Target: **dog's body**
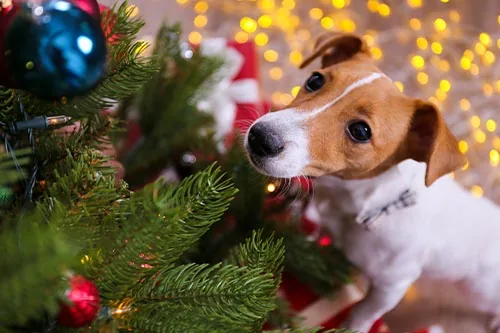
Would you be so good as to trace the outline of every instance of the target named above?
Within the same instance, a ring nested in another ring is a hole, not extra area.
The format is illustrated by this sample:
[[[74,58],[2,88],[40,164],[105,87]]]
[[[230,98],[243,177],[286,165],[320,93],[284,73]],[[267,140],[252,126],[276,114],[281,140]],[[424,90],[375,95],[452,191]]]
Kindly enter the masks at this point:
[[[332,231],[335,243],[371,281],[371,286],[365,299],[353,308],[350,318],[343,327],[365,333],[369,330],[373,322],[395,307],[405,294],[409,286],[422,276],[440,279],[458,284],[478,310],[500,316],[500,209],[485,199],[479,199],[469,194],[447,175],[465,164],[466,160],[459,150],[457,141],[448,128],[439,110],[428,102],[407,97],[375,66],[365,42],[356,35],[320,36],[312,56],[305,60],[303,67],[318,57],[322,58],[322,67],[310,76],[302,90],[287,109],[267,114],[255,121],[247,133],[245,144],[251,162],[259,171],[270,176],[287,178],[305,175],[317,177],[313,202],[322,224]]]
[[[371,280],[371,287],[367,298],[355,308],[349,321],[345,326],[366,333],[375,320],[394,308],[404,296],[408,287],[421,277],[456,283],[472,306],[494,315],[500,311],[500,209],[489,201],[472,196],[449,177],[441,178],[429,187],[424,186],[425,164],[407,160],[375,178],[363,180],[345,180],[328,176],[320,177],[315,180],[315,192],[309,212],[334,234],[334,244]]]

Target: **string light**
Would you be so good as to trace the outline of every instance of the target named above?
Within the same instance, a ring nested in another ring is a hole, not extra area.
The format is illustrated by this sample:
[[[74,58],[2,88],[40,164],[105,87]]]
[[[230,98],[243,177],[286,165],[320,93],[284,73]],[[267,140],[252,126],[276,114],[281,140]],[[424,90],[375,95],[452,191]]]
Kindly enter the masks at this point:
[[[500,161],[500,153],[496,150],[492,149],[494,150],[491,150],[489,155],[490,159],[490,164],[495,167],[498,166],[498,165]]]
[[[234,39],[239,43],[244,43],[248,41],[249,37],[248,33],[241,31],[240,31],[236,33]]]
[[[196,31],[194,31],[190,33],[189,32],[188,39],[192,44],[197,44],[201,43],[202,39],[202,35],[198,32]]]
[[[194,11],[199,14],[206,13],[209,7],[208,3],[205,1],[199,1],[195,4],[194,9]]]
[[[276,62],[279,58],[279,53],[274,50],[268,50],[264,52],[264,59],[269,62]]]
[[[263,28],[269,28],[272,24],[272,17],[266,14],[261,16],[260,16],[258,20],[258,25],[262,27]]]
[[[422,69],[425,65],[425,61],[423,57],[419,55],[414,55],[411,60],[411,64],[417,69]]]
[[[263,33],[258,33],[255,37],[255,43],[259,46],[263,46],[267,44],[269,39],[268,38],[267,34]]]
[[[313,8],[309,10],[309,15],[312,19],[317,20],[321,19],[323,16],[323,11],[319,8]]]
[[[458,147],[459,149],[462,154],[468,153],[467,152],[469,148],[469,146],[468,144],[465,140],[461,140],[460,142],[459,140]]]
[[[296,97],[298,94],[300,90],[300,86],[296,86],[292,88],[291,93],[293,97]]]
[[[240,21],[240,27],[246,32],[250,33],[255,32],[255,31],[257,28],[257,22],[251,18],[247,17],[243,17]]]
[[[398,89],[402,92],[404,91],[404,84],[402,82],[398,81],[394,82]]]
[[[423,50],[427,49],[428,47],[428,43],[427,39],[423,37],[418,37],[416,41],[417,47]]]
[[[434,21],[434,26],[437,31],[442,32],[446,30],[447,26],[447,25],[446,21],[442,18],[439,18]]]
[[[476,197],[482,197],[484,195],[484,191],[480,186],[476,185],[475,185],[471,187],[471,193]]]
[[[293,64],[297,66],[298,66],[302,63],[303,57],[300,51],[292,51],[289,56],[289,61]]]
[[[422,6],[422,0],[407,0],[407,4],[412,8],[418,8]]]
[[[412,30],[417,31],[421,30],[422,28],[422,24],[420,20],[416,18],[411,18],[409,22],[409,26],[410,26]]]

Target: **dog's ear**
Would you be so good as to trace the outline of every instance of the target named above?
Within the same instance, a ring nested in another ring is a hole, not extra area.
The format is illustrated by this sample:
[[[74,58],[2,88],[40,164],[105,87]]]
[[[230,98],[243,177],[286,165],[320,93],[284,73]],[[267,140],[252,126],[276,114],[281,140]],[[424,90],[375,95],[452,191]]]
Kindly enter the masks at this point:
[[[414,109],[412,119],[407,138],[407,157],[427,164],[425,180],[426,186],[429,186],[442,176],[452,172],[463,166],[466,162],[466,157],[459,151],[457,140],[447,126],[445,121],[440,112],[433,104],[420,100],[416,100],[413,107]]]
[[[369,48],[365,41],[359,36],[353,34],[333,33],[326,33],[319,36],[316,41],[313,52],[310,56],[306,58],[300,66],[300,68],[304,68],[317,58],[321,56],[322,58],[322,68],[330,66],[347,60],[359,54],[370,56]]]

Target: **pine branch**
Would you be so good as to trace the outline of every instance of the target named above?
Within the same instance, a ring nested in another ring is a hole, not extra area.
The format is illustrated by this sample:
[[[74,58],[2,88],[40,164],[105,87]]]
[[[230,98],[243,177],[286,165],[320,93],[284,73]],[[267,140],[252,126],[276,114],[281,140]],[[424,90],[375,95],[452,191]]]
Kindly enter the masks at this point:
[[[189,323],[191,316],[195,313],[215,321],[251,332],[257,322],[266,316],[275,306],[274,299],[275,282],[271,274],[267,274],[259,269],[251,269],[219,264],[214,266],[190,264],[173,268],[169,267],[162,269],[153,277],[152,281],[144,283],[133,296],[134,302],[130,305],[138,311],[159,311],[168,313],[174,317],[170,319],[173,323],[168,332],[178,332],[176,327],[179,321],[185,321]]]
[[[37,213],[21,216],[7,225],[4,225],[0,234],[0,252],[2,256],[0,263],[0,303],[4,305],[0,314],[0,330],[15,326],[23,326],[28,320],[40,318],[47,314],[52,316],[56,314],[59,308],[59,299],[63,295],[65,286],[61,282],[65,267],[67,270],[74,262],[74,250],[61,233],[45,225],[38,225],[41,218]]]
[[[215,166],[186,179],[177,187],[164,184],[159,181],[132,195],[129,200],[120,203],[118,207],[107,218],[120,224],[120,231],[111,236],[115,240],[111,242],[108,236],[99,245],[102,260],[96,260],[95,265],[90,267],[89,271],[100,284],[103,297],[110,299],[123,298],[128,292],[142,278],[174,262],[200,238],[210,227],[227,209],[232,198],[236,192],[231,184],[217,168]],[[146,270],[142,267],[155,268]]]
[[[31,159],[31,149],[23,149],[21,150],[16,150],[15,153],[17,159],[18,165],[21,169],[21,173],[16,167],[16,163],[9,154],[6,153],[0,154],[0,186],[12,184],[26,177],[26,172],[25,168],[29,163]]]

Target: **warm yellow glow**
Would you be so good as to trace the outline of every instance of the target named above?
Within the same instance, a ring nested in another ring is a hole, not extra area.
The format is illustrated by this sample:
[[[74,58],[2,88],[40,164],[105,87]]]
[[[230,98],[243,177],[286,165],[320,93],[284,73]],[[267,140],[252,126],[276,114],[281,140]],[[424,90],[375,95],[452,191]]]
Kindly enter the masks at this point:
[[[398,89],[402,92],[404,91],[404,86],[402,82],[398,81],[394,82]]]
[[[472,185],[470,192],[476,197],[482,197],[484,195],[484,191],[480,186],[476,185],[474,185],[473,187]]]
[[[418,37],[416,41],[417,47],[423,50],[427,49],[428,45],[428,42],[426,38],[424,37]]]
[[[323,11],[319,8],[311,8],[309,12],[309,16],[313,19],[318,20],[322,18],[323,16]]]
[[[468,143],[466,141],[462,140],[460,141],[459,141],[458,145],[459,151],[463,154],[464,154],[468,151],[469,147]]]
[[[415,67],[417,69],[422,69],[425,65],[425,61],[423,57],[419,55],[416,55],[412,57],[411,62],[414,68]]]
[[[263,28],[267,28],[271,26],[272,24],[272,17],[266,14],[261,16],[260,16],[258,20],[258,24]]]
[[[342,31],[349,32],[353,32],[356,30],[356,26],[355,22],[349,19],[345,19],[345,20],[340,21],[339,27]]]
[[[269,12],[273,10],[275,8],[275,4],[274,0],[259,0],[258,2],[258,6],[261,10],[265,12]]]
[[[367,3],[367,7],[370,12],[377,12],[380,4],[377,0],[369,0]]]
[[[488,119],[490,120],[487,120],[486,125],[485,125],[488,132],[494,132],[496,130],[497,126],[496,122],[492,119]]]
[[[292,51],[289,56],[289,61],[293,64],[297,66],[299,66],[302,62],[303,57],[300,51]]]
[[[295,0],[283,0],[282,3],[283,8],[290,10],[294,9],[296,5]]]
[[[243,30],[249,33],[255,32],[255,31],[257,28],[257,23],[254,19],[247,17],[243,17],[240,21],[240,25],[242,29]]]
[[[194,31],[190,33],[189,32],[188,39],[192,44],[197,44],[201,43],[202,39],[202,35],[198,32],[196,31]]]
[[[479,73],[479,66],[476,64],[472,64],[470,69],[470,73],[473,75],[478,75]]]
[[[271,99],[272,101],[275,105],[280,104],[281,97],[281,93],[279,92],[274,92],[273,94],[272,92]]]
[[[413,302],[418,299],[419,295],[419,293],[414,285],[411,285],[407,290],[405,294],[404,299],[407,302]]]
[[[335,8],[340,9],[344,8],[346,5],[346,4],[345,0],[332,0],[332,4]]]
[[[464,70],[468,70],[470,69],[472,64],[471,59],[468,59],[470,58],[463,56],[465,57],[462,57],[460,62],[461,66]]]
[[[484,143],[486,140],[486,135],[483,131],[478,129],[478,130],[475,131],[474,136],[475,140],[479,143]]]
[[[205,26],[207,24],[208,20],[206,16],[202,15],[197,15],[199,16],[196,16],[193,22],[194,26],[198,27],[196,28],[201,28]]]
[[[449,92],[451,88],[451,84],[450,81],[446,80],[441,80],[440,83],[440,89],[444,91],[445,92]]]
[[[407,0],[408,5],[412,8],[418,8],[422,6],[422,0]]]
[[[500,15],[498,15],[497,18],[498,23],[500,24]]]
[[[445,101],[447,97],[447,93],[444,91],[440,89],[437,89],[435,94],[437,99],[442,102],[443,101]]]
[[[374,46],[375,44],[375,39],[372,35],[368,34],[364,34],[366,35],[363,35],[363,37],[365,41],[370,48]]]
[[[90,262],[90,256],[86,255],[84,255],[81,259],[81,263],[84,264]]]
[[[450,11],[449,16],[451,21],[456,23],[460,22],[461,17],[459,12],[455,10],[451,10],[453,11]]]
[[[498,166],[498,165],[500,161],[500,153],[496,150],[491,150],[489,155],[490,159],[490,164],[495,167]]]
[[[381,49],[377,47],[375,47],[371,49],[371,53],[373,57],[377,60],[378,60],[382,59],[383,55],[383,53]]]
[[[422,23],[419,19],[415,18],[411,18],[409,22],[409,26],[415,31],[418,31],[422,29]]]
[[[431,45],[431,47],[432,51],[436,54],[440,54],[442,53],[443,49],[442,45],[438,42],[433,42]]]
[[[478,42],[478,43],[475,44],[475,48],[474,48],[476,52],[477,53],[481,55],[482,55],[486,52],[486,48],[484,44]]]
[[[499,138],[498,136],[494,138],[493,141],[493,146],[495,149],[500,150],[500,136]]]
[[[497,47],[500,48],[500,37],[497,41]]]
[[[479,116],[472,116],[470,120],[471,125],[475,128],[479,128],[481,124],[481,120]]]
[[[137,6],[133,5],[129,5],[126,9],[127,14],[131,15],[129,16],[132,17],[136,17],[139,13],[139,8]]]
[[[249,37],[248,33],[247,33],[243,31],[240,31],[236,33],[234,39],[235,37],[236,42],[240,43],[244,43],[248,41]]]
[[[178,4],[184,5],[185,4],[189,1],[187,0],[176,0]]]
[[[462,167],[462,171],[463,169],[464,171],[468,169],[469,169],[470,165],[469,161],[467,159],[466,164]]]
[[[439,18],[434,21],[434,26],[437,31],[442,32],[446,30],[447,26],[447,25],[446,21],[442,18]]]
[[[483,92],[485,96],[489,97],[493,95],[494,91],[493,85],[489,84],[490,83],[485,83],[483,86]]]
[[[278,60],[279,56],[278,52],[277,52],[273,50],[268,50],[264,52],[264,59],[269,62],[275,62]]]
[[[194,11],[199,14],[204,13],[208,10],[209,6],[207,2],[205,1],[199,1],[195,4],[194,9]]]
[[[289,94],[283,93],[285,94],[281,94],[280,99],[280,104],[285,105],[286,105],[290,104],[293,100],[293,96],[292,96]]]
[[[451,0],[441,0],[442,3],[447,3]]]
[[[463,56],[471,60],[474,60],[475,56],[474,52],[472,50],[468,49],[466,51],[465,49]]]
[[[293,97],[296,97],[297,96],[299,92],[301,87],[300,86],[296,86],[292,88],[291,93]]]
[[[283,70],[279,67],[272,67],[269,71],[269,75],[271,79],[276,80],[280,80],[283,76]]]
[[[495,57],[494,53],[488,50],[488,51],[485,52],[484,56],[484,60],[485,64],[490,65],[494,63],[495,61]]]
[[[497,93],[500,93],[500,80],[499,80],[497,81],[496,81],[495,85],[495,89]]]
[[[386,4],[380,4],[378,7],[378,12],[381,16],[386,17],[390,16],[391,12],[391,11],[390,7]]]
[[[424,72],[419,72],[417,75],[417,80],[420,84],[425,85],[428,83],[429,79],[428,74],[427,74]]]
[[[450,71],[451,67],[448,61],[444,60],[441,60],[439,63],[438,67],[441,71],[446,72]]]
[[[460,107],[463,111],[467,111],[470,110],[471,106],[471,104],[469,100],[465,98],[464,98],[460,100]]]
[[[269,193],[275,192],[276,190],[276,185],[272,183],[269,183],[266,187],[266,191]]]
[[[489,46],[491,43],[491,39],[490,35],[484,32],[480,34],[479,37],[480,42],[487,46]]]
[[[263,33],[259,33],[254,37],[256,45],[261,46],[263,46],[267,44],[269,39],[267,35],[268,34]]]
[[[320,22],[322,27],[326,29],[330,29],[333,28],[334,24],[334,22],[332,18],[328,17],[323,17]]]

